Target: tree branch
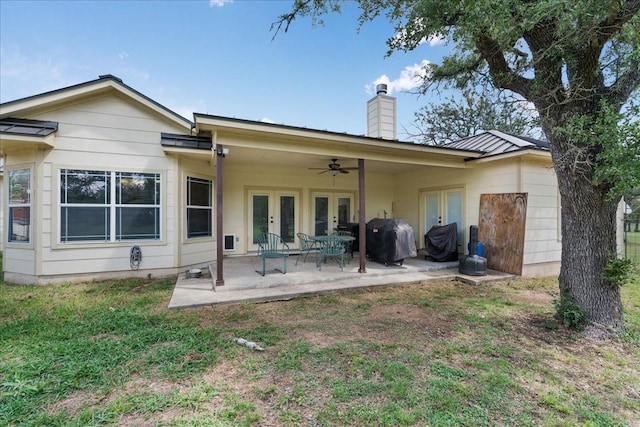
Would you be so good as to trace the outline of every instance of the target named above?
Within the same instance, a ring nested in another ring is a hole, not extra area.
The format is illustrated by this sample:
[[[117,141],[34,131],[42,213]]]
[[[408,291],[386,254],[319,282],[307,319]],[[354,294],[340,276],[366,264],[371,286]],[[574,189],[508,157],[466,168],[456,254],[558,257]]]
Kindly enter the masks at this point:
[[[631,61],[631,67],[618,78],[616,82],[609,87],[606,96],[607,100],[613,105],[617,107],[617,111],[626,102],[633,92],[640,87],[640,60],[635,59]]]
[[[292,22],[297,18],[299,14],[304,14],[308,9],[310,4],[314,0],[296,0],[294,3],[293,8],[291,12],[280,15],[277,21],[273,22],[270,27],[270,31],[274,31],[274,34],[272,38],[272,42],[274,40],[284,25],[284,33],[288,32],[288,30]]]
[[[618,33],[624,24],[633,18],[640,10],[640,0],[627,0],[622,3],[622,7],[616,13],[609,16],[597,25],[595,32],[599,44],[602,45],[608,41],[614,34]]]
[[[481,34],[476,41],[476,45],[482,56],[487,62],[490,73],[497,87],[510,90],[520,95],[526,99],[529,99],[531,92],[531,79],[526,78],[518,74],[513,70],[509,66],[498,42],[490,37]]]

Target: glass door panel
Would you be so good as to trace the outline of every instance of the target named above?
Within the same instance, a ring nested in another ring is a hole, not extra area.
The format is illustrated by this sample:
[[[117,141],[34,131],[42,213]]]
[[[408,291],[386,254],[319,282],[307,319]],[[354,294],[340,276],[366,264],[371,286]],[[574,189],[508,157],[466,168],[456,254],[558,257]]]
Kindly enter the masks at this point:
[[[248,251],[258,250],[257,241],[258,236],[266,232],[278,234],[292,248],[296,248],[296,234],[299,228],[298,210],[297,206],[299,198],[297,192],[278,191],[274,190],[250,190],[248,197],[248,215],[249,219],[248,230]]]
[[[279,219],[280,231],[279,233],[283,240],[288,243],[295,243],[296,230],[295,213],[295,197],[291,195],[281,195],[279,198]]]
[[[334,233],[338,227],[344,226],[353,221],[353,208],[355,196],[353,194],[337,193],[315,193],[312,195],[313,205],[312,209],[313,213],[313,235],[328,235]]]
[[[462,250],[462,246],[464,238],[463,207],[463,189],[450,189],[452,190],[432,191],[423,193],[423,226],[422,235],[426,234],[434,225],[444,225],[453,223],[457,223],[457,243],[459,250]]]
[[[463,234],[464,234],[462,218],[462,193],[459,191],[448,191],[444,193],[446,206],[445,218],[448,224],[455,222],[457,225],[457,243],[459,248],[463,243]]]
[[[440,197],[439,193],[427,193],[425,199],[425,233],[431,229],[435,225],[441,225],[442,219],[440,215],[440,205],[439,201]]]
[[[325,196],[314,196],[314,230],[313,234],[317,236],[327,235],[329,227],[329,197]]]
[[[351,207],[352,199],[348,197],[337,197],[338,211],[338,227],[342,226],[346,226],[350,222],[351,214]]]
[[[257,239],[260,235],[269,231],[269,196],[264,194],[254,194],[252,197],[251,208],[252,206],[252,222],[251,226],[252,234],[252,244],[257,244]]]

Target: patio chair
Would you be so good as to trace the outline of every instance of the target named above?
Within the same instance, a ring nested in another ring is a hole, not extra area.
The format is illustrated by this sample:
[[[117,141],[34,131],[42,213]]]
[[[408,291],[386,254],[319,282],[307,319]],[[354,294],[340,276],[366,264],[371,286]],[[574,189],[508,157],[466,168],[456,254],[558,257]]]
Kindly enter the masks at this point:
[[[317,266],[321,271],[321,265],[330,259],[335,259],[338,263],[342,272],[344,265],[344,257],[345,249],[344,242],[338,235],[332,235],[324,237],[320,242],[320,250],[317,262]]]
[[[266,269],[266,259],[283,259],[283,270],[276,269],[276,271],[280,271],[282,274],[286,274],[287,268],[287,261],[289,254],[289,247],[280,236],[272,233],[265,233],[257,237],[258,251],[257,255],[262,259],[262,271],[256,270],[256,272],[264,276]]]
[[[345,252],[347,255],[347,261],[349,262],[353,257],[353,241],[348,241],[350,242],[343,242],[343,243],[345,247]],[[353,237],[354,235],[351,231],[343,230],[339,230],[335,232],[339,236],[344,236]]]
[[[311,251],[316,254],[316,262],[317,260],[317,255],[320,249],[316,244],[317,242],[313,240],[310,236],[304,233],[297,233],[297,237],[299,238],[300,244],[300,253],[297,258],[296,265],[297,265],[299,260],[304,252],[303,262],[306,262],[307,257]]]

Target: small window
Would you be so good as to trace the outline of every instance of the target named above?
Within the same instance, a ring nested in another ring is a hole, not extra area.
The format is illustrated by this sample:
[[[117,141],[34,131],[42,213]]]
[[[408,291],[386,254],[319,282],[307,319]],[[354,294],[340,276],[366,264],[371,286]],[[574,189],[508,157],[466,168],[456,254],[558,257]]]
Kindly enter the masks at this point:
[[[8,241],[26,243],[30,242],[30,226],[31,218],[30,214],[31,202],[30,196],[31,192],[30,181],[30,169],[9,170],[8,177],[8,191],[9,195],[8,200]]]
[[[186,203],[187,233],[187,238],[208,237],[212,237],[212,181],[193,177],[187,177],[187,199]]]

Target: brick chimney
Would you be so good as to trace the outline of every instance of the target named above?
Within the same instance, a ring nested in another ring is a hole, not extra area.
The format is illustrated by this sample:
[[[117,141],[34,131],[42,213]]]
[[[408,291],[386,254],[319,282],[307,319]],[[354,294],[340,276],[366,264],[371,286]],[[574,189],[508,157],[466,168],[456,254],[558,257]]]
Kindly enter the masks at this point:
[[[396,133],[397,129],[396,116],[396,98],[387,95],[387,84],[378,84],[376,87],[376,96],[368,101],[367,106],[367,136],[371,137],[388,139],[393,140],[397,140]]]

